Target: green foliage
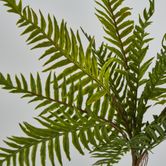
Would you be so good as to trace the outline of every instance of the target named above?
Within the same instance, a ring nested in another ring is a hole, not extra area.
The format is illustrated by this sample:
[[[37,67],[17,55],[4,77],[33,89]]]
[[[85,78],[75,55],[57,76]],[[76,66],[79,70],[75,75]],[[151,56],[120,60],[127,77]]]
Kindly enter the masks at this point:
[[[166,118],[165,109],[160,111],[160,115],[154,115],[154,120],[151,122],[145,122],[143,118],[148,109],[157,104],[161,105],[165,105],[166,101],[166,91],[165,87],[166,79],[166,44],[165,46],[166,34],[163,38],[161,51],[157,55],[156,64],[150,73],[146,76],[154,57],[146,58],[147,52],[149,48],[149,43],[152,39],[147,31],[147,27],[151,25],[151,18],[154,12],[154,0],[149,0],[149,8],[145,8],[139,16],[137,26],[130,18],[131,12],[131,8],[121,5],[125,0],[97,0],[96,15],[102,24],[105,32],[105,41],[97,48],[95,38],[89,35],[81,28],[82,31],[89,43],[84,48],[81,38],[80,31],[74,32],[70,27],[70,31],[64,19],[59,24],[54,16],[49,15],[45,17],[40,10],[38,13],[28,6],[23,7],[22,1],[10,0],[1,0],[8,8],[8,12],[14,13],[18,15],[17,26],[23,30],[22,35],[26,35],[27,39],[26,42],[32,49],[40,49],[44,50],[38,59],[43,61],[43,72],[49,73],[45,81],[41,80],[41,74],[37,73],[36,76],[31,73],[28,81],[23,74],[13,77],[9,74],[5,75],[0,72],[0,84],[2,88],[7,90],[11,93],[20,94],[22,98],[27,98],[30,103],[36,103],[35,109],[41,110],[35,120],[39,123],[39,127],[34,126],[24,121],[20,126],[25,136],[12,136],[5,140],[7,147],[0,149],[0,166],[7,165],[36,166],[36,154],[40,155],[41,166],[45,166],[48,158],[52,166],[56,165],[55,158],[56,157],[60,165],[63,165],[63,159],[62,152],[64,152],[68,160],[71,160],[70,151],[71,144],[80,154],[84,155],[84,149],[88,150],[94,158],[100,158],[93,165],[105,165],[109,166],[119,162],[122,156],[129,151],[136,155],[137,164],[141,163],[145,155],[166,138]],[[54,74],[59,70],[62,71],[58,74]],[[149,101],[153,101],[153,104],[149,105]],[[142,89],[141,96],[138,92]]]

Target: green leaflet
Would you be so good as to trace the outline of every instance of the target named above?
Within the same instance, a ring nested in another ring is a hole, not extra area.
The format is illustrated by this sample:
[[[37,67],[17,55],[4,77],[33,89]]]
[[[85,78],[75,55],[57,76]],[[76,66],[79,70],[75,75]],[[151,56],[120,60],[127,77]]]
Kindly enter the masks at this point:
[[[44,166],[46,165],[46,143],[44,142],[42,142],[40,152],[41,161],[41,165]]]
[[[116,48],[115,47],[107,46],[110,51],[112,52],[122,60],[124,60],[123,54]]]
[[[20,89],[23,87],[21,87],[21,83],[17,76],[15,76],[16,84],[19,90]],[[32,91],[35,91],[32,84],[35,82],[32,83],[33,79],[32,81],[33,78],[31,78],[31,87]]]
[[[65,66],[71,63],[69,60],[65,59],[64,60],[57,62],[44,70],[43,71],[43,72],[47,72],[48,71],[57,69],[57,68]]]
[[[37,82],[36,80],[37,88],[37,92],[40,96],[42,93],[42,86],[41,79],[39,73],[37,73]]]
[[[97,115],[99,114],[100,106],[100,100],[98,100],[94,103],[93,108],[93,112],[96,116]]]
[[[108,110],[109,104],[108,96],[104,96],[104,100],[102,104],[102,107],[100,116],[103,118],[106,116]]]
[[[107,93],[106,92],[105,90],[101,90],[97,92],[90,97],[87,103],[89,105],[98,100]]]
[[[29,148],[26,148],[24,152],[25,164],[26,166],[30,166],[29,157],[29,152],[30,154]]]
[[[98,68],[97,61],[95,57],[92,57],[92,74],[96,77],[98,77]]]
[[[54,98],[55,100],[59,100],[59,94],[58,83],[55,73],[54,75],[54,80],[53,84],[54,94]]]
[[[67,96],[66,82],[66,78],[64,76],[64,80],[62,86],[62,93],[61,91],[62,101],[65,102],[66,102]]]
[[[42,30],[45,31],[46,26],[46,22],[44,17],[41,11],[39,11],[40,13],[40,18]]]
[[[69,145],[70,147],[69,143],[69,139],[68,134],[64,134],[63,139],[63,148],[67,158],[68,158],[69,162],[71,160],[70,156],[70,152]]]
[[[80,138],[80,140],[84,147],[88,150],[90,150],[89,146],[88,145],[88,141],[86,137],[86,135],[84,131],[85,130],[80,130],[79,136]]]
[[[60,146],[59,137],[56,137],[55,140],[55,149],[56,155],[60,164],[61,166],[62,164],[62,160]]]
[[[78,97],[77,97],[77,106],[78,108],[81,108],[82,105],[82,102],[83,102],[83,93],[82,93],[82,87],[80,82],[79,91],[78,91]],[[81,82],[81,81],[80,81]]]
[[[46,97],[50,98],[50,91],[51,77],[51,73],[50,73],[46,81],[45,89],[45,93]]]
[[[166,104],[166,100],[164,98],[163,100],[156,102],[155,105],[165,105]]]
[[[78,133],[72,132],[72,142],[75,147],[79,152],[80,154],[84,155],[84,153],[79,142],[78,136],[76,134]]]
[[[40,60],[44,58],[49,55],[54,53],[55,56],[56,54],[56,53],[58,50],[56,48],[52,47],[50,48],[44,52],[44,54],[38,59]],[[48,60],[44,65],[48,64],[49,62]],[[58,54],[57,57],[58,59]]]
[[[87,69],[89,73],[91,73],[91,69],[93,64],[91,59],[93,58],[91,58],[92,52],[92,47],[94,40],[93,38],[90,42],[88,47],[87,48],[86,53],[85,57],[86,56],[85,60],[85,64]],[[92,72],[92,74],[93,74],[93,73]]]
[[[48,32],[47,33],[50,38],[51,38],[51,37],[53,33],[53,23],[51,18],[49,14],[48,16]]]
[[[151,63],[154,58],[152,58],[150,59],[143,64],[140,69],[139,78],[139,80],[142,78],[149,67]]]
[[[99,78],[102,82],[103,78],[105,78],[105,76],[106,70],[110,68],[113,64],[113,62],[116,62],[116,64],[119,63],[117,64],[123,65],[123,63],[121,62],[122,61],[116,58],[110,58],[102,67],[99,74]]]
[[[93,129],[88,128],[87,130],[87,134],[88,140],[93,146],[97,146],[97,143],[93,135],[94,135],[94,133]]]
[[[33,166],[37,165],[35,164],[36,162],[36,158],[37,146],[35,145],[33,145],[31,155],[32,166]]]
[[[24,155],[23,151],[20,151],[19,154],[18,158],[19,160],[19,165],[21,165],[19,166],[24,165],[24,160],[23,159]]]
[[[31,91],[35,93],[36,93],[36,85],[35,80],[32,74],[30,76],[30,83]]]
[[[25,78],[21,73],[22,83],[23,81],[23,86],[25,90],[28,90],[28,86]],[[9,78],[10,78],[10,77],[9,76]],[[10,81],[11,83],[11,80]]]
[[[66,69],[59,75],[58,74],[58,78],[56,79],[60,80],[65,76],[63,75],[67,76],[71,74],[75,71],[76,71],[77,67],[74,65]],[[71,80],[73,80],[72,78]],[[71,76],[70,75],[70,77],[71,77]]]
[[[101,135],[99,126],[96,126],[94,129],[94,133],[96,138],[103,143],[104,143],[102,133]]]

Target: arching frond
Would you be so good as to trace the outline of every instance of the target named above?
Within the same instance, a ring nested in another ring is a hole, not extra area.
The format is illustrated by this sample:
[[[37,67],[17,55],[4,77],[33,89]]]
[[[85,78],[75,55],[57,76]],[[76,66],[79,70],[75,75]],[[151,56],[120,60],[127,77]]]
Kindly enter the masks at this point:
[[[38,73],[36,80],[32,74],[30,76],[30,85],[29,87],[28,83],[23,75],[21,75],[21,79],[18,78],[18,76],[15,76],[15,86],[9,74],[5,77],[1,74],[0,75],[0,84],[1,86],[2,84],[3,88],[8,90],[12,93],[18,93],[23,94],[22,98],[33,98],[28,102],[38,102],[38,104],[35,109],[37,109],[45,107],[43,111],[39,115],[43,115],[53,111],[54,112],[58,111],[64,118],[70,118],[65,120],[69,121],[73,118],[79,121],[80,117],[85,115],[87,119],[93,117],[94,119],[104,121],[109,124],[118,131],[124,136],[125,135],[122,131],[120,126],[115,126],[117,125],[112,122],[114,115],[114,111],[110,111],[115,109],[112,104],[109,103],[109,99],[108,95],[103,101],[101,99],[97,101],[92,105],[88,106],[88,103],[84,107],[83,102],[87,103],[89,99],[92,95],[93,91],[93,88],[91,91],[87,92],[86,88],[82,90],[81,81],[78,89],[78,93],[77,90],[75,95],[75,87],[73,83],[71,85],[68,91],[66,88],[66,82],[65,77],[61,87],[60,85],[59,87],[56,76],[54,75],[53,81],[54,83],[52,85],[51,80],[51,72],[47,77],[44,88],[42,85],[40,76]],[[87,95],[88,93],[89,98],[84,98],[84,95]],[[80,116],[74,116],[79,112]],[[100,105],[101,103],[102,107],[100,109]],[[89,87],[88,85],[88,89],[89,91]],[[105,108],[104,110],[102,109]]]
[[[32,45],[32,49],[43,48],[44,52],[39,59],[42,60],[44,59],[44,72],[48,71],[53,70],[61,69],[62,70],[61,74],[56,79],[61,80],[64,76],[68,79],[67,84],[71,80],[70,75],[78,79],[72,79],[73,83],[74,81],[83,77],[87,84],[91,81],[96,81],[98,72],[98,65],[97,61],[96,56],[93,56],[92,49],[93,44],[94,40],[93,38],[90,40],[86,50],[83,49],[83,45],[78,31],[75,35],[72,29],[68,30],[66,23],[62,20],[61,24],[58,25],[56,18],[49,15],[47,19],[44,16],[40,10],[39,17],[35,11],[28,6],[24,8],[20,5],[17,5],[16,1],[3,0],[6,6],[8,6],[10,11],[18,14],[20,18],[17,22],[18,26],[24,29],[22,35],[27,35],[27,44]],[[21,0],[20,2],[19,4],[21,4]]]
[[[33,126],[28,123],[24,122],[24,124],[20,126],[23,131],[26,135],[26,137],[15,137],[17,136],[10,137],[5,142],[8,148],[0,148],[1,153],[0,154],[1,164],[5,163],[9,165],[9,164],[16,165],[18,163],[22,165],[26,164],[31,165],[36,165],[36,157],[37,153],[40,153],[40,158],[42,166],[46,165],[47,152],[48,150],[48,157],[52,165],[56,165],[54,159],[55,153],[60,165],[63,165],[61,153],[62,149],[65,151],[66,156],[69,160],[71,159],[70,154],[70,149],[69,142],[72,142],[73,146],[82,154],[84,154],[82,146],[90,151],[90,145],[97,147],[99,141],[105,143],[110,141],[112,132],[109,125],[102,123],[102,124],[97,122],[92,119],[84,121],[83,120],[78,122],[73,117],[72,122],[73,123],[65,121],[62,117],[57,118],[60,121],[57,121],[53,118],[45,117],[35,119],[44,127],[38,128]],[[57,117],[57,113],[51,113],[55,116],[53,117]],[[64,141],[60,141],[61,138]]]
[[[64,21],[63,20],[60,26],[59,26],[55,18],[48,15],[48,19],[46,20],[41,11],[39,19],[37,15],[30,7],[20,8],[22,9],[16,12],[20,17],[17,23],[19,27],[24,27],[25,29],[22,34],[28,34],[29,36],[27,40],[29,44],[34,44],[33,49],[38,48],[46,48],[46,52],[39,58],[42,59],[46,57],[50,59],[45,63],[46,66],[51,65],[43,71],[54,70],[58,68],[65,67],[65,68],[57,78],[59,80],[65,76],[67,80],[66,82],[69,83],[70,81],[74,82],[83,77],[85,79],[81,79],[85,83],[81,85],[84,86],[91,81],[97,82],[97,87],[99,87],[112,97],[108,88],[108,84],[103,84],[103,82],[98,79],[99,75],[99,71],[98,62],[96,56],[92,56],[93,54],[93,47],[94,39],[92,38],[86,50],[84,52],[79,33],[75,35],[73,31],[69,32]],[[17,9],[18,7],[15,1],[12,2],[3,0],[9,8],[13,9]],[[107,78],[109,78],[109,72],[107,72]],[[119,104],[121,103],[117,101]]]

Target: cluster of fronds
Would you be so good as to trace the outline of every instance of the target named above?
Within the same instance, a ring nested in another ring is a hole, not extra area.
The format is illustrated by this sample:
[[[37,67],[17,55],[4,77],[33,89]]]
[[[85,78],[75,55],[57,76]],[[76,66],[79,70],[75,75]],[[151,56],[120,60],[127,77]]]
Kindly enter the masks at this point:
[[[22,98],[28,98],[30,102],[37,102],[36,109],[42,110],[36,119],[42,128],[36,127],[24,121],[20,126],[25,135],[24,137],[12,136],[5,141],[7,148],[0,148],[0,165],[26,165],[36,165],[36,154],[40,152],[41,165],[45,166],[48,155],[51,165],[55,165],[54,157],[56,156],[60,165],[63,165],[62,149],[66,155],[66,159],[70,160],[70,143],[82,154],[84,154],[84,148],[91,152],[93,157],[100,158],[94,165],[112,165],[120,160],[122,155],[131,150],[135,150],[140,158],[150,150],[164,140],[166,135],[166,120],[164,110],[159,116],[155,116],[154,121],[150,124],[143,121],[144,114],[152,105],[148,105],[148,101],[153,100],[155,104],[165,105],[166,91],[164,87],[166,80],[166,48],[165,44],[166,34],[163,38],[161,51],[157,56],[157,60],[155,66],[149,74],[147,78],[145,76],[152,61],[153,57],[145,61],[144,60],[149,48],[149,43],[152,39],[146,31],[146,28],[151,24],[150,20],[154,12],[154,0],[149,0],[149,9],[145,8],[142,15],[139,15],[139,21],[138,25],[134,25],[134,21],[130,19],[131,11],[130,7],[122,7],[123,0],[106,0],[96,1],[97,6],[96,15],[102,24],[106,34],[105,39],[108,43],[102,43],[100,47],[96,49],[95,39],[83,31],[89,42],[88,46],[84,49],[79,31],[75,32],[71,29],[69,30],[64,20],[59,24],[54,16],[52,17],[49,13],[47,19],[41,12],[37,13],[29,6],[23,7],[22,1],[10,0],[1,0],[8,8],[8,12],[17,14],[19,18],[16,25],[24,30],[21,35],[27,35],[27,45],[32,45],[32,49],[43,48],[44,52],[38,59],[44,61],[43,72],[49,72],[45,82],[41,81],[41,77],[38,72],[35,76],[31,74],[29,81],[21,74],[13,79],[8,73],[5,77],[1,72],[0,77],[0,84],[2,88],[14,93],[22,94]],[[56,76],[54,72],[60,68],[62,72]],[[142,94],[139,96],[138,91],[143,88]]]

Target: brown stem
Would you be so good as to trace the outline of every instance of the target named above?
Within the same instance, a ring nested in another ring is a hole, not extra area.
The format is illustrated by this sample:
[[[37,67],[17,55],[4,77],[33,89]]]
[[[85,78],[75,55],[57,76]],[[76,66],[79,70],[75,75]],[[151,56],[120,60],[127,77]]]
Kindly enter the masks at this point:
[[[136,154],[135,150],[133,150],[131,151],[132,159],[132,166],[137,166],[137,162],[138,158]]]
[[[147,166],[148,162],[148,153],[149,152],[145,151],[141,154],[139,154],[136,150],[132,150],[131,152],[132,158],[132,166]]]

